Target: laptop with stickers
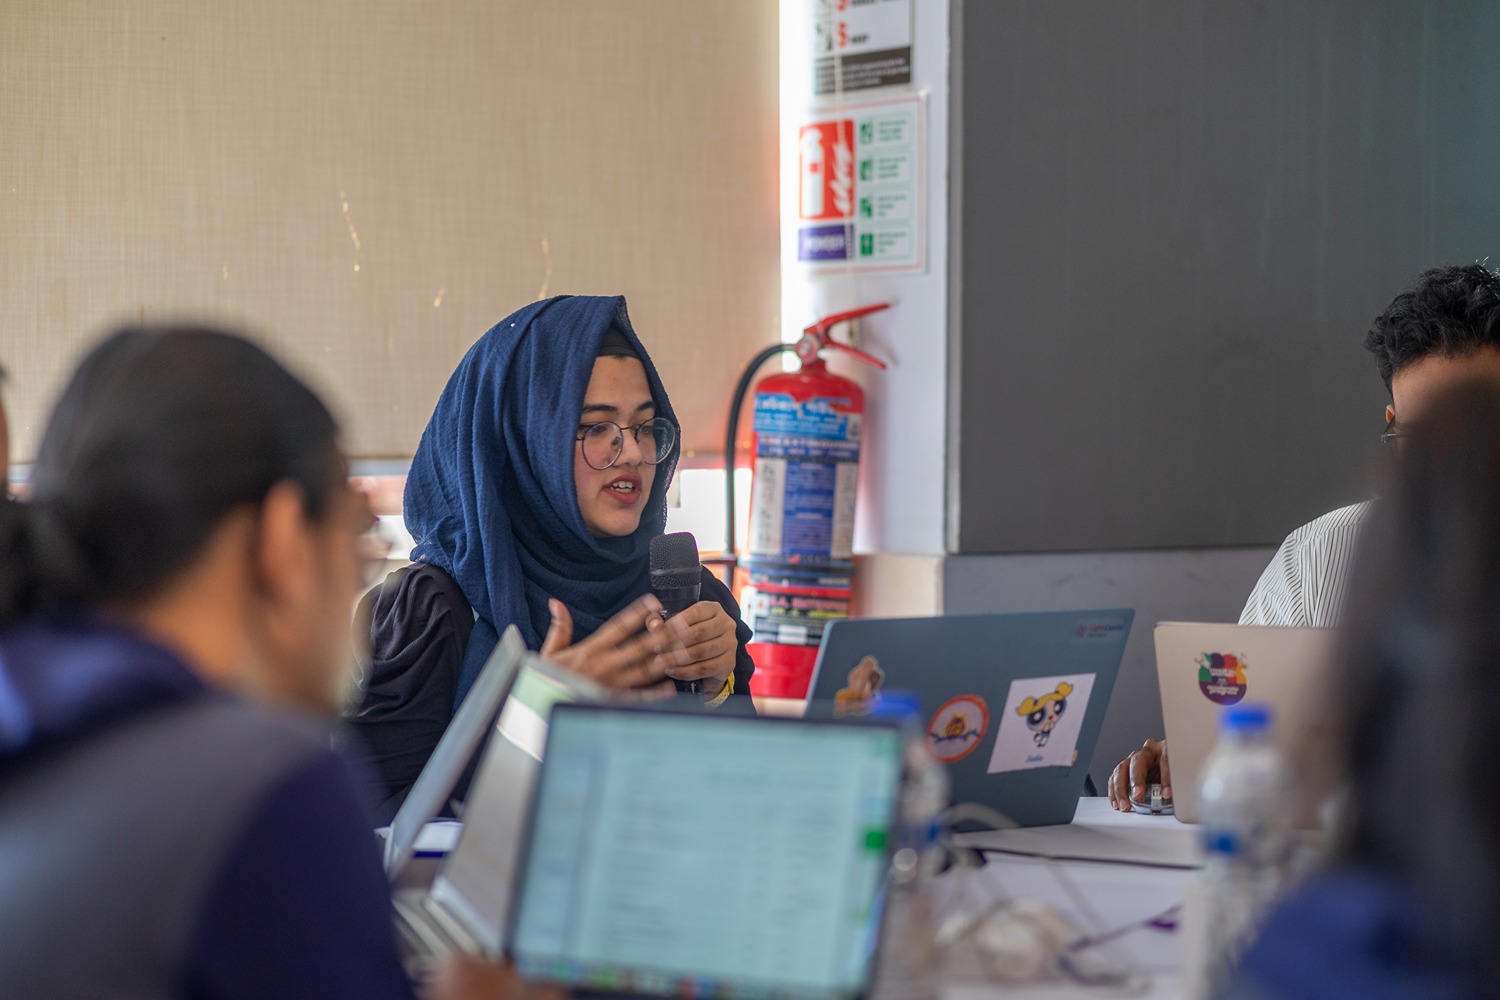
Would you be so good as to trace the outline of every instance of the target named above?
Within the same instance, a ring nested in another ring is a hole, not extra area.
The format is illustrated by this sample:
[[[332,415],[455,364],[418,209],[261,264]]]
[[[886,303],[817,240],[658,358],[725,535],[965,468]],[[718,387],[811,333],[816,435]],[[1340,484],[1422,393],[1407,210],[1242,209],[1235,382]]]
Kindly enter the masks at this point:
[[[1317,826],[1317,806],[1332,777],[1318,764],[1329,760],[1323,690],[1337,630],[1202,623],[1162,622],[1155,627],[1154,637],[1175,816],[1184,823],[1199,822],[1199,790],[1204,762],[1218,739],[1218,720],[1224,707],[1244,701],[1271,707],[1273,737],[1288,760],[1299,766],[1301,781],[1287,791],[1289,808],[1295,808],[1301,826]]]
[[[935,758],[947,764],[954,803],[977,802],[995,809],[1022,826],[1067,824],[1074,815],[1134,618],[1131,608],[1064,612],[988,614],[899,619],[850,619],[831,622],[823,635],[810,689],[810,714],[828,711],[839,717],[867,714],[885,689],[913,691],[923,708],[927,746]]]

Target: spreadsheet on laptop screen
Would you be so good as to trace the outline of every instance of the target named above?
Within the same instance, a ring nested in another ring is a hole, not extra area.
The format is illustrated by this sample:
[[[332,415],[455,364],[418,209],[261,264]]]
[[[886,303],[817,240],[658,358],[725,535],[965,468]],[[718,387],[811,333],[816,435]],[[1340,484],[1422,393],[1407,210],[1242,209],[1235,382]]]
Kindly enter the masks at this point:
[[[620,991],[744,997],[848,997],[860,992],[866,982],[875,936],[900,776],[900,734],[895,728],[562,707],[554,715],[532,825],[512,949],[523,974]]]

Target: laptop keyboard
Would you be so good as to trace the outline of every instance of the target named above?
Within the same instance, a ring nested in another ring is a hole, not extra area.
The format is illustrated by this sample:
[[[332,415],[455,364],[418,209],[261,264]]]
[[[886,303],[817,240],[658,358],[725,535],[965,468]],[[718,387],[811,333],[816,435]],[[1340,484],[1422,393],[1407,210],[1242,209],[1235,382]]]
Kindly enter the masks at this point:
[[[409,976],[415,981],[422,981],[430,977],[444,958],[460,950],[460,945],[444,929],[431,910],[427,892],[406,894],[398,893],[393,899],[395,922],[401,956]]]

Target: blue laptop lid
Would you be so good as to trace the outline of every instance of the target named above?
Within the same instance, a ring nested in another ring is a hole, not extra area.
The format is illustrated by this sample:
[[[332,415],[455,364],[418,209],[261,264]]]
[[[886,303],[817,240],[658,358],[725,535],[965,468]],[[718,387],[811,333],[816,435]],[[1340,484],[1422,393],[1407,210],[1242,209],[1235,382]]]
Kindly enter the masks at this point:
[[[1081,793],[1134,618],[1132,608],[1079,611],[972,615],[895,619],[849,619],[832,622],[824,632],[810,690],[814,710],[845,716],[863,714],[882,690],[910,690],[920,699],[928,749],[948,767],[954,803],[979,801],[1024,826],[1070,823]]]

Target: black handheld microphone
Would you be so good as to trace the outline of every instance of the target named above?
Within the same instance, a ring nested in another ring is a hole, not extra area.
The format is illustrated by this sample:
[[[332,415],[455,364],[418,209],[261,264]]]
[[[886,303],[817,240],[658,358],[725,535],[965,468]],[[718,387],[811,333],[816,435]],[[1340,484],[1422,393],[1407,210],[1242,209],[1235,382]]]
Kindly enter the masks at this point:
[[[649,558],[651,587],[663,606],[664,617],[670,617],[699,602],[702,576],[702,571],[695,538],[690,532],[680,532],[656,537],[651,540]]]

